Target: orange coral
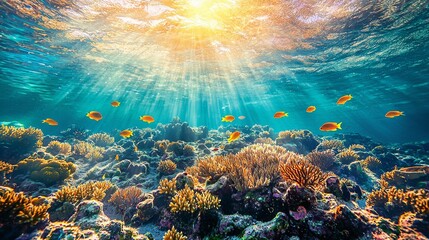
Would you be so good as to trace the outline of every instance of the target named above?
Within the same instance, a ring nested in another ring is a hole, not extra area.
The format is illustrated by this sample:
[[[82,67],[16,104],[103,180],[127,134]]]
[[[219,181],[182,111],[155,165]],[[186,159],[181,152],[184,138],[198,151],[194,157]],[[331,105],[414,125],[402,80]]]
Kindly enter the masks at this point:
[[[206,211],[212,209],[216,209],[220,207],[220,199],[217,197],[206,191],[204,191],[204,192],[196,194],[196,199],[198,207],[201,211]]]
[[[182,212],[188,212],[192,213],[196,211],[197,209],[197,202],[195,196],[195,192],[186,185],[185,188],[177,192],[177,193],[172,199],[169,205],[171,212],[175,213]]]
[[[337,154],[337,158],[339,159],[341,163],[345,164],[349,164],[350,163],[358,160],[359,156],[354,151],[350,149],[347,149]]]
[[[69,186],[65,186],[54,194],[56,201],[61,202],[65,202],[78,203],[84,200],[95,200],[102,201],[105,196],[105,191],[112,187],[112,183],[109,181],[104,181],[100,182],[88,182],[84,184],[78,185],[77,187]]]
[[[382,164],[380,160],[377,158],[372,156],[368,156],[363,162],[363,166],[371,170],[372,171],[376,171],[380,168]]]
[[[231,154],[230,155],[222,156],[216,156],[197,160],[195,166],[189,167],[186,170],[187,173],[194,176],[199,176],[205,178],[209,178],[215,181],[220,177],[225,174],[227,173],[226,165],[229,163],[229,159],[234,157]]]
[[[158,188],[160,193],[162,194],[173,195],[177,192],[176,185],[176,179],[169,180],[167,179],[162,179],[159,184]]]
[[[312,152],[307,155],[306,156],[305,158],[311,163],[316,166],[325,171],[331,168],[335,162],[334,153],[332,150],[325,150],[327,151],[319,152]]]
[[[113,144],[114,142],[114,137],[112,137],[108,134],[104,133],[97,133],[88,137],[88,141],[89,140],[94,143],[95,146],[102,147],[106,147]]]
[[[342,141],[340,140],[324,140],[317,146],[316,150],[319,151],[321,151],[330,149],[335,150],[340,150],[344,148],[344,145]]]
[[[164,175],[168,175],[174,173],[177,167],[177,166],[173,161],[169,160],[164,160],[166,161],[160,161],[157,168],[157,171]]]
[[[67,143],[62,143],[58,141],[51,141],[48,145],[46,149],[47,152],[52,154],[55,155],[62,154],[66,155],[70,154],[71,150],[71,145]]]
[[[119,212],[123,214],[125,213],[127,209],[134,207],[142,200],[143,200],[143,194],[142,190],[134,186],[133,186],[123,189],[119,189],[113,194],[109,200],[109,202],[113,204]]]

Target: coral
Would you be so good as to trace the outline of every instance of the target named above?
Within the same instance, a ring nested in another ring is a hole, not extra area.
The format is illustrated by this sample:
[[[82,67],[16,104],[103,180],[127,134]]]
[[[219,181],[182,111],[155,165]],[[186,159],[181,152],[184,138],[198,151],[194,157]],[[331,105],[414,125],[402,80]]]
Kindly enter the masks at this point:
[[[335,150],[340,150],[344,148],[344,145],[342,141],[340,140],[324,140],[317,146],[316,150],[319,151],[321,151],[330,149]]]
[[[177,166],[173,161],[169,160],[163,160],[165,161],[160,161],[158,165],[157,170],[160,174],[164,175],[168,175],[174,173],[177,167]]]
[[[15,164],[20,160],[22,155],[28,154],[36,150],[36,148],[41,146],[42,142],[43,132],[39,129],[31,128],[18,128],[11,126],[6,126],[2,125],[0,128],[0,158],[10,163]]]
[[[82,141],[80,142],[79,142],[73,146],[73,154],[77,157],[85,157],[85,156],[93,151],[94,147],[92,144]]]
[[[319,144],[319,143],[311,132],[307,130],[287,130],[289,131],[284,131],[279,133],[278,138],[275,140],[276,144],[281,145],[291,142],[295,144],[299,147],[308,152],[309,152],[315,149]]]
[[[95,161],[100,161],[104,159],[104,154],[105,150],[103,148],[99,147],[94,147],[90,152],[85,155],[85,158]]]
[[[46,220],[48,217],[47,211],[50,205],[41,203],[38,205],[39,199],[25,196],[24,193],[16,193],[10,188],[1,187],[0,190],[0,236],[6,239],[13,239],[18,236],[22,232],[32,230],[33,227],[40,222]]]
[[[185,145],[183,148],[183,155],[186,156],[194,156],[195,154],[195,148],[193,146],[189,145]]]
[[[227,174],[227,168],[226,166],[234,156],[235,155],[229,154],[231,155],[221,156],[216,156],[197,160],[195,165],[186,169],[186,172],[194,176],[197,176],[210,179],[213,181],[215,181],[225,174]]]
[[[167,147],[166,151],[169,152],[173,152],[176,156],[180,156],[183,155],[183,145],[181,143],[177,142],[170,142],[167,146]]]
[[[327,176],[327,175],[322,172],[320,168],[312,164],[306,160],[300,155],[296,154],[290,154],[286,162],[279,164],[279,170],[281,175],[286,182],[293,183],[297,183],[300,187],[316,188],[320,187],[323,183]]]
[[[123,189],[119,189],[113,194],[109,200],[109,202],[113,204],[119,213],[124,214],[128,209],[136,207],[139,202],[142,201],[143,197],[143,193],[141,189],[134,186],[133,186]]]
[[[220,206],[220,199],[216,196],[215,196],[210,193],[206,191],[204,191],[204,192],[196,194],[196,199],[198,208],[202,211],[206,211],[212,209],[218,209]]]
[[[101,147],[106,147],[112,145],[114,142],[114,137],[110,136],[109,134],[103,133],[95,133],[97,134],[93,134],[87,138],[96,146]]]
[[[5,182],[6,178],[6,175],[13,172],[14,168],[14,165],[1,161],[0,162],[0,184]]]
[[[341,151],[338,155],[337,153],[337,157],[341,163],[345,164],[349,164],[353,162],[358,160],[359,156],[354,151],[350,149],[345,149],[347,150]]]
[[[364,150],[366,149],[365,146],[364,146],[360,144],[353,144],[349,146],[349,149],[353,150],[357,149]]]
[[[41,182],[48,186],[61,182],[67,178],[76,171],[76,167],[73,163],[67,162],[63,160],[53,159],[48,160],[42,159],[38,159],[28,158],[21,161],[17,164],[16,173],[20,173],[29,174],[30,179],[36,181]]]
[[[332,150],[325,150],[327,151],[319,152],[314,151],[308,154],[305,158],[312,164],[320,168],[320,169],[325,171],[331,168],[335,162],[334,153]]]
[[[256,144],[260,143],[261,144],[269,144],[273,145],[276,143],[270,138],[258,138],[254,140],[255,145]]]
[[[56,155],[61,154],[66,155],[70,154],[71,150],[71,145],[67,143],[62,143],[58,141],[51,141],[48,145],[46,149],[47,152],[53,154],[51,155]]]
[[[88,138],[89,134],[90,131],[76,127],[77,126],[73,124],[71,127],[66,130],[60,132],[61,136],[65,139],[68,140],[75,139],[83,141],[84,140]]]
[[[154,146],[155,150],[156,148],[160,154],[161,155],[165,153],[167,149],[167,147],[169,143],[169,141],[167,140],[161,140],[163,141],[159,141],[155,142]]]
[[[172,213],[185,212],[193,213],[197,210],[198,204],[197,206],[197,201],[195,197],[195,192],[190,188],[186,185],[184,189],[178,191],[175,196],[173,196],[169,205],[170,209]]]
[[[176,187],[176,179],[169,180],[167,179],[162,179],[159,184],[158,189],[161,194],[173,195],[177,192]]]
[[[413,184],[417,183],[421,180],[424,180],[428,178],[429,174],[429,167],[427,166],[417,166],[407,167],[399,169],[398,170],[396,166],[395,167],[392,171],[388,172],[385,173],[381,175],[381,181],[383,181],[387,182],[387,184],[395,186],[399,188],[406,188],[413,185]]]
[[[368,156],[363,162],[363,166],[371,170],[372,171],[376,172],[380,169],[382,164],[380,160],[377,158],[372,156]]]
[[[169,230],[167,231],[163,237],[163,240],[186,240],[187,238],[183,233],[176,230],[174,226]]]
[[[112,187],[112,183],[109,181],[103,181],[101,182],[89,182],[76,186],[78,187],[70,186],[64,186],[54,194],[56,201],[64,203],[65,202],[78,203],[84,200],[95,200],[102,201],[105,196],[105,192]]]

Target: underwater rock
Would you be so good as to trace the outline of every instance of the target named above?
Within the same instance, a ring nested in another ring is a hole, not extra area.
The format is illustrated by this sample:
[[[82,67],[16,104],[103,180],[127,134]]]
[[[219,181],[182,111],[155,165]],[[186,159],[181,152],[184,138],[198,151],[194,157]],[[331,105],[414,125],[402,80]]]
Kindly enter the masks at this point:
[[[60,203],[62,202],[54,202],[50,207],[48,211],[49,213],[49,219],[51,222],[60,221],[65,221],[69,219],[75,212],[75,207],[72,203],[68,202]]]
[[[289,226],[289,222],[288,217],[285,213],[280,212],[270,221],[257,224],[249,226],[245,230],[242,238],[243,240],[252,239],[286,239],[287,234],[287,230]]]
[[[340,182],[341,181],[337,178],[339,177],[332,176],[330,177],[328,177],[325,181],[325,188],[326,188],[325,192],[330,193],[337,197],[342,197],[343,193],[341,189]]]
[[[156,215],[158,214],[159,210],[157,206],[154,206],[154,200],[152,199],[145,199],[145,200],[139,203],[136,208],[137,208],[137,212],[134,218],[137,217],[139,222],[144,223],[150,220]]]
[[[213,235],[221,237],[240,235],[246,227],[259,223],[261,223],[254,219],[250,216],[248,215],[234,214],[232,215],[222,215],[216,228],[214,231]]]
[[[429,238],[429,216],[424,216],[424,217],[415,213],[409,212],[405,212],[399,217],[398,224],[401,228],[408,228],[415,229],[423,234],[427,237]]]
[[[295,211],[299,206],[303,206],[307,209],[311,209],[311,207],[315,204],[316,200],[315,193],[311,190],[307,188],[301,187],[296,184],[292,184],[287,190],[284,196],[283,195],[283,200],[286,204],[290,210]]]

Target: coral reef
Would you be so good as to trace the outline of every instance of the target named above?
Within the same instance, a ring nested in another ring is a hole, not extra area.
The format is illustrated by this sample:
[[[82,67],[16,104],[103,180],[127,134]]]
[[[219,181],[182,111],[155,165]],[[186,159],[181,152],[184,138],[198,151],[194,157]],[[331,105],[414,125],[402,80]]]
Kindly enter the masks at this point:
[[[6,175],[12,173],[14,169],[14,165],[1,161],[0,162],[0,184],[1,184],[5,183],[7,178]]]
[[[55,200],[62,203],[66,202],[75,203],[79,203],[84,200],[93,200],[102,201],[106,195],[105,192],[112,187],[112,183],[108,181],[96,182],[98,181],[92,181],[76,186],[78,187],[68,186],[64,186],[54,194]]]
[[[378,172],[380,169],[382,164],[380,160],[377,158],[373,156],[368,156],[363,162],[363,166],[369,169],[374,172]]]
[[[46,149],[47,152],[53,155],[64,154],[62,155],[67,155],[71,153],[71,145],[67,143],[63,143],[54,140],[49,143]]]
[[[88,137],[88,140],[92,142],[95,146],[102,147],[106,147],[111,145],[114,143],[115,139],[108,134],[104,133],[95,133],[97,134],[92,134],[92,135]]]
[[[109,200],[110,203],[114,205],[116,209],[119,213],[124,214],[127,210],[131,208],[135,208],[139,202],[143,199],[143,194],[142,190],[134,186],[131,186],[124,189],[119,189],[113,194]]]
[[[310,163],[320,168],[321,170],[326,171],[330,169],[333,165],[335,161],[335,155],[333,151],[331,150],[326,150],[322,152],[319,152],[315,151],[308,154],[305,157]]]
[[[185,188],[177,192],[173,197],[169,205],[172,213],[185,212],[194,213],[197,209],[197,202],[195,197],[195,193],[192,189],[187,186],[185,186]]]
[[[0,159],[12,164],[16,164],[20,160],[22,159],[24,155],[29,154],[35,151],[42,144],[43,132],[39,129],[31,128],[18,128],[11,126],[6,126],[2,125],[0,128]]]
[[[176,230],[174,226],[171,229],[166,232],[163,238],[163,240],[185,240],[188,238],[181,232]]]
[[[77,142],[79,143],[74,144],[73,149],[73,153],[76,157],[80,158],[85,156],[93,151],[94,147],[92,144],[83,141]]]
[[[162,179],[159,184],[158,189],[161,194],[173,195],[177,192],[176,185],[176,179],[169,180],[167,179]]]
[[[317,146],[316,150],[319,151],[329,150],[329,149],[337,151],[342,150],[344,147],[343,141],[339,140],[331,139],[333,140],[324,140]]]
[[[158,165],[157,170],[161,175],[169,175],[175,172],[177,166],[173,161],[169,160],[163,160],[165,161],[160,161]]]
[[[349,148],[346,148],[348,149],[342,151],[336,155],[340,162],[344,164],[349,164],[353,162],[358,160],[359,156],[359,155],[356,154],[355,151]]]
[[[65,160],[51,159],[51,160],[27,158],[19,162],[14,173],[19,174],[28,174],[30,179],[39,182],[43,183],[48,186],[60,183],[66,179],[72,174],[76,171],[76,166],[72,163],[64,161]]]

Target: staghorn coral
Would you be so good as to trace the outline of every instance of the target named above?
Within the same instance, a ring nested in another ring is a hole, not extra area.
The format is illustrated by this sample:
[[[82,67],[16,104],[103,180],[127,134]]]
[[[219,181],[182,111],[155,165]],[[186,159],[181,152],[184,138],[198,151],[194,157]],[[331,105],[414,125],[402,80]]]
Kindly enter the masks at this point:
[[[58,141],[51,141],[48,145],[46,149],[47,152],[52,154],[55,155],[62,154],[67,155],[71,153],[71,145],[67,143],[62,143]]]
[[[76,167],[73,163],[67,162],[63,160],[53,159],[48,160],[42,159],[38,159],[28,158],[21,161],[17,164],[16,173],[29,174],[30,179],[36,181],[41,182],[48,186],[61,182],[66,179],[72,174],[76,171]]]
[[[92,152],[94,148],[94,146],[89,143],[82,141],[80,142],[79,142],[73,146],[73,154],[77,157],[84,157],[88,154]]]
[[[163,240],[187,240],[187,238],[183,233],[176,230],[174,226],[169,230],[167,231],[163,237]]]
[[[47,211],[50,205],[41,203],[37,204],[38,202],[42,202],[37,198],[33,198],[25,196],[24,193],[15,193],[13,189],[2,187],[0,190],[0,235],[7,239],[6,235],[12,239],[17,236],[22,232],[28,230],[32,230],[33,227],[40,222],[46,220],[48,217]]]
[[[127,210],[127,209],[136,207],[139,202],[143,200],[143,191],[135,186],[131,186],[124,189],[119,189],[113,194],[109,200],[110,203],[115,206],[116,210],[122,214],[124,214]]]
[[[197,209],[198,206],[197,203],[194,190],[193,190],[186,185],[185,188],[177,192],[175,196],[173,196],[169,205],[170,209],[172,213],[185,212],[194,213]]]
[[[159,184],[158,189],[161,194],[173,195],[177,192],[176,185],[176,179],[169,180],[167,179],[162,179]]]
[[[95,161],[100,161],[104,159],[104,154],[105,150],[103,148],[99,147],[94,147],[92,150],[85,155],[85,158]]]
[[[189,145],[185,145],[183,148],[183,156],[187,156],[186,157],[190,156],[194,156],[195,154],[195,148],[193,146]]]
[[[109,181],[103,181],[101,182],[89,182],[76,186],[78,187],[70,186],[65,186],[59,190],[54,194],[56,201],[61,202],[79,203],[84,200],[95,200],[102,201],[105,196],[105,192],[112,187],[112,183]]]
[[[14,168],[14,165],[1,161],[0,162],[0,183],[4,183],[6,180],[6,175],[13,172]]]
[[[349,149],[353,150],[358,149],[365,150],[366,149],[365,146],[364,146],[360,144],[353,144],[349,146]]]
[[[97,134],[92,134],[92,135],[88,137],[88,140],[92,142],[95,146],[102,147],[106,147],[112,145],[114,142],[114,137],[110,136],[109,134],[103,133],[95,133]]]
[[[11,126],[6,126],[2,125],[0,128],[0,158],[10,163],[15,164],[20,160],[22,155],[28,154],[36,150],[36,148],[41,146],[42,142],[43,133],[40,129],[30,128],[18,128]]]
[[[164,175],[168,175],[174,173],[177,167],[177,166],[173,161],[169,160],[163,160],[165,161],[160,161],[158,165],[157,170],[160,174]]]
[[[382,164],[380,160],[377,158],[372,156],[368,156],[363,162],[363,166],[375,172],[379,170]]]
[[[319,151],[330,150],[328,149],[336,150],[340,150],[344,148],[344,146],[343,141],[339,140],[324,140],[317,146],[316,150]]]
[[[194,176],[198,176],[203,178],[207,178],[213,181],[215,181],[225,174],[227,174],[227,170],[226,166],[234,155],[230,154],[231,155],[221,156],[216,156],[197,160],[195,165],[186,169],[186,172]]]
[[[204,191],[204,192],[196,194],[196,198],[198,209],[200,209],[202,211],[206,211],[212,209],[218,209],[220,206],[220,199],[216,196],[213,195],[207,191]]]
[[[336,155],[340,162],[344,164],[349,164],[353,162],[358,160],[359,156],[354,151],[350,149],[347,149],[343,151]]]
[[[286,162],[281,163],[279,166],[279,170],[281,175],[286,182],[293,183],[297,183],[299,186],[309,188],[317,188],[321,187],[325,180],[327,175],[322,172],[320,168],[312,164],[306,160],[300,155],[296,154],[290,154]]]
[[[333,151],[331,150],[326,150],[322,152],[316,152],[314,151],[308,154],[305,158],[312,164],[318,167],[322,170],[325,171],[331,168],[333,165],[335,161],[335,155]]]
[[[272,138],[266,137],[268,138],[258,138],[254,140],[254,143],[257,144],[257,143],[264,144],[269,144],[273,145],[275,144],[274,140],[270,139]]]

